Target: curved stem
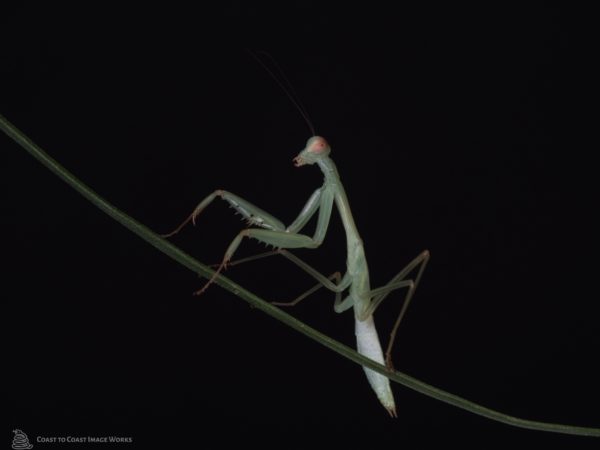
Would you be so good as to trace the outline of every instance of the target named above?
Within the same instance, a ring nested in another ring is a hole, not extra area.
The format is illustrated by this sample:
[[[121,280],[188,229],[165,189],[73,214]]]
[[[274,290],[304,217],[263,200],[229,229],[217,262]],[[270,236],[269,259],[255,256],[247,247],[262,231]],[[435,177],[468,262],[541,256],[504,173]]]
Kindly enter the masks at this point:
[[[391,370],[359,354],[355,350],[316,330],[255,295],[224,276],[220,275],[215,278],[215,283],[269,315],[352,361],[383,374],[393,381],[433,398],[484,417],[513,426],[535,430],[568,434],[600,437],[600,428],[582,427],[526,420],[508,415],[477,404],[432,386],[401,372]],[[196,260],[111,204],[87,186],[52,158],[0,114],[0,128],[10,137],[40,162],[101,210],[162,252],[189,269],[209,279],[214,275],[214,271]]]

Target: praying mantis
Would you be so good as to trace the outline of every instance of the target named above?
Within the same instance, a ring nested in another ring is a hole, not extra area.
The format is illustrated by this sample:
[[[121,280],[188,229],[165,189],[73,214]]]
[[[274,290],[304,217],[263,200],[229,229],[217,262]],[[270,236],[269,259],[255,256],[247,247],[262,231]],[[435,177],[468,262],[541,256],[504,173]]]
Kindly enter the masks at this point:
[[[195,224],[196,218],[215,198],[221,198],[246,219],[251,227],[240,231],[227,248],[222,261],[211,278],[195,295],[201,295],[230,263],[234,255],[244,238],[252,238],[276,248],[275,252],[269,252],[249,259],[276,254],[284,256],[318,281],[317,285],[291,302],[272,302],[280,306],[293,306],[322,286],[335,293],[334,312],[341,313],[353,308],[355,320],[355,332],[358,352],[374,361],[392,368],[391,353],[397,330],[418,285],[430,256],[427,250],[423,251],[407,265],[385,285],[374,289],[370,287],[369,272],[364,247],[352,215],[348,199],[335,164],[330,157],[331,149],[327,141],[322,137],[314,135],[308,139],[305,147],[293,160],[296,167],[317,164],[325,176],[323,185],[314,191],[295,220],[287,227],[277,218],[235,194],[222,190],[216,190],[201,201],[186,220],[172,232],[163,236],[169,237],[177,233],[190,221]],[[286,249],[303,248],[314,249],[320,246],[326,235],[334,204],[338,208],[346,235],[347,249],[346,271],[343,276],[338,272],[326,277]],[[406,289],[404,303],[390,333],[390,339],[384,357],[373,316],[378,307],[391,292],[398,289]],[[363,367],[369,382],[380,402],[392,417],[397,417],[396,406],[388,378],[368,368]],[[316,229],[312,237],[300,232],[318,211]],[[348,294],[342,301],[342,293],[348,288]],[[407,278],[416,271],[414,279]]]

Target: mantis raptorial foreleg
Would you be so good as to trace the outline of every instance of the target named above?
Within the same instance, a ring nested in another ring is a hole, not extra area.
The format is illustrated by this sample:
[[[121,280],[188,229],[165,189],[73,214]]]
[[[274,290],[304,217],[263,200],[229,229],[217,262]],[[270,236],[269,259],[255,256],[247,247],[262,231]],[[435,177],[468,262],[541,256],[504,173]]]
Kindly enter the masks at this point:
[[[326,233],[331,215],[333,204],[333,197],[332,193],[318,188],[309,199],[295,221],[286,229],[283,223],[270,214],[240,197],[224,190],[217,190],[202,200],[187,219],[171,233],[165,235],[166,238],[180,231],[189,222],[195,223],[196,218],[215,198],[220,197],[225,200],[252,225],[257,225],[263,228],[251,228],[241,231],[228,246],[223,259],[213,277],[199,290],[195,292],[196,296],[202,294],[228,264],[244,237],[249,237],[281,249],[290,248],[317,248],[322,242]],[[313,237],[298,233],[319,209],[319,215],[315,232]]]
[[[195,225],[195,219],[212,201],[219,197],[226,201],[251,224],[255,224],[269,229],[280,230],[286,229],[282,222],[273,216],[249,202],[238,196],[229,192],[222,190],[216,190],[203,199],[196,207],[190,215],[176,229],[169,233],[162,235],[164,237],[170,237],[176,234],[184,227],[191,222]]]

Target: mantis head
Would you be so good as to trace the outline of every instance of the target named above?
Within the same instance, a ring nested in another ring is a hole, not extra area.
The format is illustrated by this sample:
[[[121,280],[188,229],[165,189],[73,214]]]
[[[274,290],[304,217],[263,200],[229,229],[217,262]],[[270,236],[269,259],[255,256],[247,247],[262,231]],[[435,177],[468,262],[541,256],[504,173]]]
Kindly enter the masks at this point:
[[[293,160],[296,167],[302,166],[306,164],[313,164],[319,160],[328,156],[331,150],[329,145],[323,137],[318,136],[314,136],[307,140],[306,146]]]

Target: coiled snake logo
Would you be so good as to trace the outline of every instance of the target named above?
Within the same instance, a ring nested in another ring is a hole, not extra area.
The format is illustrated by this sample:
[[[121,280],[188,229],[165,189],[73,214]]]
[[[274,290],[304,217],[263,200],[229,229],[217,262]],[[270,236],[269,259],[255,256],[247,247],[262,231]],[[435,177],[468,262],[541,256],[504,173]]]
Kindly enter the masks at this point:
[[[27,436],[24,432],[19,429],[12,430],[15,434],[13,439],[11,448],[15,450],[31,449],[34,445],[30,444]]]

